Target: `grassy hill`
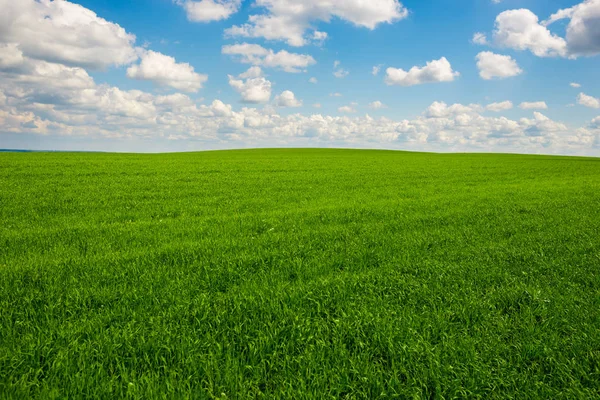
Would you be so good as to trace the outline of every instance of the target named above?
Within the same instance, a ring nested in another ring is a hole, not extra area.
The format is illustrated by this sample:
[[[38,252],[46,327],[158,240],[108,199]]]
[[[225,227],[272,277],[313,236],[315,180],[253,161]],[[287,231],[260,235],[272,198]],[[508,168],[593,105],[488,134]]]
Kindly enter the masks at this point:
[[[327,150],[256,150],[180,154],[144,155],[65,153],[0,154],[0,398],[221,398],[238,399],[538,398],[569,399],[600,397],[600,159],[509,155],[446,155],[377,151]]]

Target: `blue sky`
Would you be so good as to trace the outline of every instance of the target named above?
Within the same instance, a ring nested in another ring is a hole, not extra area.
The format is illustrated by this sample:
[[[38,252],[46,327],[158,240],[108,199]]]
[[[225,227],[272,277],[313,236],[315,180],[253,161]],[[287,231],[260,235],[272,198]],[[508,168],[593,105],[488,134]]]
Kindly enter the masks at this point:
[[[0,17],[0,123],[0,148],[131,151],[154,152],[228,148],[292,146],[385,148],[433,151],[480,151],[600,155],[600,0],[469,0],[457,1],[339,0],[138,0],[22,1],[0,0],[4,15]]]

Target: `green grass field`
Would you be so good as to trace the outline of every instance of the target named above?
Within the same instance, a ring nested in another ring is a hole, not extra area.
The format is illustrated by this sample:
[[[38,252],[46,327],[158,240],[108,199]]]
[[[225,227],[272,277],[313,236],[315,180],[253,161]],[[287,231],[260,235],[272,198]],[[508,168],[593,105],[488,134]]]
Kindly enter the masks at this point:
[[[600,397],[600,159],[509,155],[443,155],[379,151],[327,150],[257,150],[155,155],[0,153],[0,398],[192,399],[422,399],[591,399]]]

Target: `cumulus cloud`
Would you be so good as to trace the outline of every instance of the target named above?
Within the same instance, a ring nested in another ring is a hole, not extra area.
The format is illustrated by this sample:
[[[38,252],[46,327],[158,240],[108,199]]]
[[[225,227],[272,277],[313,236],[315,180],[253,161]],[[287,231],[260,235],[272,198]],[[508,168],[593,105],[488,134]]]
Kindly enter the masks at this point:
[[[595,129],[600,129],[600,115],[592,120],[590,124],[590,128]]]
[[[247,23],[240,26],[235,26],[227,30],[226,34],[230,36],[259,37],[269,40],[280,40],[285,41],[292,46],[302,46],[312,41],[321,41],[327,37],[325,32],[315,30],[315,22],[329,22],[335,17],[352,23],[357,26],[374,29],[381,23],[392,23],[408,16],[408,10],[397,0],[378,0],[362,1],[358,0],[340,1],[305,0],[299,3],[295,0],[257,0],[256,5],[264,9],[263,13],[251,15]]]
[[[514,104],[510,101],[503,101],[505,102],[500,102],[492,103],[486,106],[486,110],[494,112],[499,112],[512,109]]]
[[[65,0],[56,1],[44,0],[24,0],[16,1],[0,0],[0,68],[26,68],[59,69],[58,65],[91,69],[103,69],[113,66],[129,66],[141,57],[141,63],[129,67],[127,74],[130,78],[149,80],[161,86],[169,87],[188,92],[197,92],[207,79],[206,75],[199,74],[188,64],[177,63],[173,58],[156,52],[134,47],[135,36],[126,32],[122,27],[99,17],[91,10]],[[39,76],[34,73],[29,76]]]
[[[589,108],[593,108],[597,109],[600,108],[600,99],[587,95],[584,93],[580,93],[577,99],[578,104],[582,105]]]
[[[305,71],[308,66],[316,64],[315,60],[312,56],[308,55],[287,52],[285,49],[275,53],[273,50],[264,48],[262,46],[255,44],[241,43],[243,44],[227,45],[222,47],[222,53],[238,57],[242,63],[269,68],[278,68],[288,72],[295,73]]]
[[[99,17],[92,11],[69,1],[31,0],[0,0],[0,42],[17,44],[18,48],[25,56],[35,59],[94,69],[102,69],[112,66],[128,65],[138,58],[133,46],[136,38],[117,24],[109,22]]]
[[[341,63],[340,61],[335,61],[334,64],[334,70],[333,75],[337,78],[339,79],[344,78],[349,75],[349,71],[346,70],[340,67]]]
[[[349,75],[349,71],[343,69],[339,69],[339,70],[334,71],[333,75],[337,78],[339,79],[344,78]]]
[[[486,45],[488,44],[487,37],[484,33],[478,32],[476,33],[475,33],[472,39],[472,43],[480,45]]]
[[[572,7],[567,9],[562,9],[553,14],[546,20],[541,23],[544,26],[548,26],[557,21],[565,19],[571,19],[573,15],[575,8],[576,7]]]
[[[581,3],[569,8],[559,10],[544,21],[540,22],[538,16],[531,11],[526,9],[511,10],[500,13],[496,19],[496,25],[494,33],[494,41],[497,45],[518,50],[528,50],[540,57],[563,57],[576,58],[582,56],[592,56],[600,54],[600,0],[586,0]],[[567,26],[565,39],[551,32],[548,27],[555,22],[564,19],[570,20]]]
[[[238,12],[241,4],[241,0],[202,0],[198,1],[186,0],[175,0],[175,3],[181,6],[185,9],[188,19],[194,22],[208,22],[228,19],[232,15]]]
[[[164,95],[160,95],[155,97],[155,104],[159,106],[167,106],[172,108],[176,108],[192,106],[194,103],[192,99],[188,96],[184,94],[180,93],[173,93],[175,94]]]
[[[397,120],[358,115],[356,102],[337,110],[345,115],[300,114],[280,115],[274,107],[257,108],[231,105],[216,99],[206,106],[182,93],[157,95],[139,90],[124,90],[105,84],[97,84],[87,71],[80,67],[30,57],[18,44],[0,46],[0,124],[3,133],[23,134],[70,135],[117,138],[122,137],[159,138],[177,140],[199,140],[208,143],[287,145],[291,144],[369,146],[426,150],[448,150],[554,152],[568,153],[588,150],[599,143],[594,125],[574,130],[539,113],[517,121],[502,117],[482,116],[486,108],[473,104],[465,105],[434,102],[422,115],[412,119]],[[229,77],[230,85],[241,94],[243,102],[268,103],[271,97],[271,84],[264,76],[260,66],[253,66],[241,75]],[[276,99],[276,104],[283,106],[296,106],[301,101],[283,91]],[[140,52],[142,59],[136,66],[141,77],[145,57],[152,52]],[[157,79],[166,76],[158,73]]]
[[[0,71],[0,89],[17,103],[22,103],[30,107],[34,105],[55,106],[66,112],[72,107],[88,109],[87,113],[95,117],[94,110],[100,115],[104,112],[112,110],[126,117],[147,116],[148,106],[137,105],[134,101],[129,101],[138,97],[138,92],[132,91],[128,92],[107,86],[98,86],[90,75],[84,69],[24,57],[20,66]]]
[[[570,19],[566,32],[566,40],[569,54],[573,57],[584,56],[590,56],[600,54],[600,0],[587,0],[579,4],[570,8],[560,10],[555,13],[547,20],[543,24],[547,26],[557,21],[565,19]]]
[[[18,47],[18,45],[12,43],[10,44],[0,44],[0,69],[6,69],[15,68],[20,66],[24,63],[24,59],[22,51]]]
[[[425,115],[429,118],[446,118],[450,116],[464,115],[468,115],[472,116],[480,113],[484,110],[480,105],[476,104],[465,105],[459,104],[454,104],[449,106],[444,102],[439,102],[435,101],[429,106],[425,112]]]
[[[387,108],[387,106],[380,101],[375,101],[369,104],[369,108],[374,109],[378,109]]]
[[[282,107],[292,107],[290,108],[301,107],[303,104],[303,102],[297,99],[292,91],[286,90],[276,97],[275,101],[277,106]]]
[[[512,57],[505,55],[500,55],[488,51],[479,53],[476,58],[479,71],[480,77],[485,80],[490,80],[496,78],[505,78],[520,75],[523,71]]]
[[[226,104],[219,100],[214,100],[211,105],[210,109],[211,109],[213,115],[217,117],[230,117],[234,114],[233,109],[231,105]]]
[[[248,103],[265,103],[269,101],[271,97],[271,82],[262,76],[262,70],[258,67],[251,67],[248,71],[240,75],[236,78],[231,75],[228,76],[230,86],[240,93],[243,102]]]
[[[577,83],[573,83],[575,82],[571,83],[570,82],[570,86],[574,88],[581,88],[581,84]]]
[[[261,68],[257,66],[253,66],[255,67],[251,67],[246,71],[237,76],[242,79],[247,79],[258,78],[262,76],[263,76],[263,72]]]
[[[127,76],[132,79],[144,80],[148,80],[160,86],[173,88],[187,92],[197,92],[208,79],[206,75],[196,73],[193,67],[187,63],[177,63],[174,58],[154,51],[144,51],[141,57],[141,62],[137,65],[133,65],[127,69]]]
[[[328,37],[328,35],[326,32],[314,31],[312,37],[312,39],[313,43],[319,46],[322,46],[324,42]]]
[[[318,82],[317,78],[313,77],[312,76],[309,80],[309,83],[313,84],[317,84]]]
[[[99,85],[82,69],[25,58],[23,65],[17,69],[0,71],[0,122],[3,132],[60,135],[75,135],[103,137],[158,137],[179,140],[195,139],[208,143],[228,142],[249,145],[289,145],[293,144],[320,145],[343,144],[355,147],[369,146],[374,143],[380,147],[443,151],[502,151],[574,153],[587,151],[598,142],[596,130],[582,128],[574,130],[539,113],[517,121],[502,117],[486,117],[480,114],[486,109],[476,104],[463,105],[435,102],[419,117],[407,120],[353,116],[357,104],[353,103],[338,110],[349,115],[333,116],[318,114],[293,114],[284,116],[267,107],[263,110],[243,107],[238,110],[219,100],[215,100],[209,105],[199,105],[186,95],[179,93],[158,96],[137,90],[124,91],[114,87]],[[233,80],[258,79],[260,68],[256,68]]]
[[[157,98],[150,94],[139,91],[125,91],[106,85],[97,85],[84,69],[44,61],[25,58],[22,65],[17,69],[0,72],[0,90],[10,97],[12,106],[4,109],[5,121],[31,121],[33,133],[56,133],[67,134],[79,130],[95,130],[97,126],[105,130],[129,129],[132,124],[138,124],[142,121],[152,121],[156,116],[157,110],[162,107],[174,107],[175,98],[168,99],[165,97]],[[19,131],[17,126],[9,126],[7,131]]]
[[[402,69],[392,68],[391,67],[386,70],[386,76],[385,81],[387,85],[391,85],[410,86],[428,83],[446,82],[450,82],[460,75],[460,73],[453,71],[451,64],[444,56],[438,60],[427,62],[426,66],[422,67],[413,66],[408,72]]]
[[[550,133],[559,132],[564,132],[569,129],[563,124],[552,120],[546,116],[538,112],[534,112],[534,118],[530,119],[524,118],[520,120],[520,124],[524,129],[525,134],[529,136],[542,136],[546,135]]]
[[[503,12],[497,16],[495,25],[494,38],[495,43],[503,47],[519,50],[528,50],[537,56],[542,57],[566,56],[567,52],[567,44],[564,39],[550,32],[546,27],[539,23],[539,17],[529,10],[525,9],[519,9],[517,10],[510,10]]]
[[[355,113],[357,112],[354,105],[346,105],[348,106],[343,106],[338,108],[338,110],[340,113],[344,113],[348,114]]]
[[[573,8],[570,22],[567,28],[566,38],[568,45],[570,55],[575,56],[591,56],[600,54],[600,0],[586,0]]]
[[[547,104],[543,101],[540,101],[536,102],[522,102],[518,107],[524,110],[537,109],[548,109],[548,108]]]

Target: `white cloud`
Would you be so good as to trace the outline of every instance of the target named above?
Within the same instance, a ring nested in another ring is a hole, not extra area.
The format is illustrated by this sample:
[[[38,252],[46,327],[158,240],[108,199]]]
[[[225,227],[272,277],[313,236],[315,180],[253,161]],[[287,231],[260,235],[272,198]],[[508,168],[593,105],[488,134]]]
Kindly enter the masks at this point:
[[[343,106],[338,108],[338,111],[341,113],[355,113],[357,112],[353,105],[349,105],[347,106]]]
[[[519,75],[524,72],[518,65],[516,61],[509,56],[496,54],[488,51],[484,52],[481,52],[476,56],[480,77],[485,80],[490,80],[494,78],[505,78]]]
[[[590,124],[590,128],[595,129],[600,129],[600,115],[592,120]]]
[[[251,15],[247,23],[241,26],[235,26],[227,30],[226,34],[230,36],[259,37],[269,40],[282,40],[293,46],[304,46],[312,40],[322,40],[326,33],[317,31],[314,26],[317,21],[329,22],[335,17],[369,29],[374,29],[381,23],[392,23],[407,17],[409,11],[397,0],[372,0],[368,1],[358,0],[334,1],[312,0],[304,0],[300,3],[295,0],[257,0],[256,5],[265,9],[264,13]],[[307,36],[306,31],[313,31]]]
[[[312,76],[309,80],[309,83],[315,84],[319,83],[318,82],[317,78],[313,77]]]
[[[222,53],[239,57],[240,61],[243,63],[270,68],[278,68],[288,72],[295,73],[305,71],[308,66],[316,64],[315,60],[312,56],[303,54],[290,53],[285,50],[274,52],[273,50],[264,48],[262,46],[255,44],[241,43],[243,44],[227,45],[222,47]]]
[[[138,90],[124,90],[106,85],[98,85],[84,69],[36,60],[23,56],[23,60],[15,66],[0,71],[0,124],[3,133],[85,136],[113,138],[142,138],[200,141],[205,145],[225,143],[229,146],[284,146],[288,145],[376,147],[437,151],[503,151],[565,153],[597,152],[599,148],[597,121],[578,129],[574,129],[538,113],[516,121],[503,117],[487,117],[482,115],[486,108],[476,104],[447,104],[435,101],[421,116],[412,119],[396,120],[355,115],[357,104],[352,103],[338,110],[346,115],[299,114],[279,115],[276,108],[268,106],[262,109],[242,107],[238,109],[217,99],[208,105],[199,105],[197,101],[181,93],[156,95]],[[253,67],[244,73],[230,80],[239,82],[232,85],[240,92],[253,90],[252,80],[264,78],[260,67]],[[271,88],[268,84],[268,96],[262,95],[269,101]],[[278,97],[279,103],[286,97],[282,94]],[[14,55],[14,49],[5,52]],[[256,100],[258,96],[247,96]]]
[[[570,19],[572,18],[575,7],[573,7],[566,9],[562,9],[553,14],[546,20],[541,23],[544,26],[548,26],[557,21],[564,19]]]
[[[333,97],[340,97],[344,96],[340,93],[330,93],[330,95],[328,96]]]
[[[570,82],[570,86],[574,88],[581,88],[582,85],[578,83],[573,83],[575,82],[571,83]]]
[[[486,45],[488,44],[487,37],[484,33],[478,32],[476,33],[475,33],[472,39],[472,43],[480,45]]]
[[[54,133],[66,134],[87,129],[94,130],[96,126],[103,126],[105,130],[129,129],[132,124],[137,124],[141,121],[153,121],[159,108],[171,103],[171,109],[176,102],[174,97],[169,99],[165,96],[155,97],[150,94],[139,91],[125,91],[105,85],[97,85],[87,72],[81,68],[25,58],[22,66],[17,70],[10,70],[0,73],[0,90],[10,97],[13,106],[3,110],[14,117],[8,118],[13,122],[26,120],[32,123],[34,133]],[[19,130],[13,126],[9,131]],[[188,97],[180,94],[178,96]]]
[[[444,56],[441,59],[427,62],[426,66],[422,67],[413,66],[408,72],[402,69],[392,68],[387,68],[385,82],[389,85],[411,86],[428,83],[443,82],[450,82],[460,75],[460,73],[453,71],[451,64]]]
[[[233,114],[233,109],[231,105],[228,105],[219,100],[214,100],[210,107],[212,112],[214,116],[221,117],[231,117],[234,113]]]
[[[321,46],[328,37],[328,35],[326,32],[314,31],[313,34],[312,39],[315,44],[319,46]]]
[[[318,109],[322,108],[322,105],[320,103],[317,103],[313,104],[314,109],[315,108],[320,108]]]
[[[556,132],[565,132],[569,129],[564,124],[553,121],[546,116],[538,112],[534,112],[534,119],[528,119],[524,118],[520,120],[520,124],[524,129],[526,135],[531,136],[543,136],[546,134]]]
[[[387,107],[387,106],[380,101],[375,101],[369,104],[369,108],[376,109],[388,108]]]
[[[587,95],[583,93],[580,93],[577,100],[578,104],[582,105],[586,107],[593,108],[597,109],[600,108],[600,99]]]
[[[175,0],[175,3],[181,6],[185,9],[188,19],[194,22],[208,22],[228,19],[232,15],[238,12],[241,4],[241,0],[202,0],[198,1],[186,0]]]
[[[505,102],[500,102],[492,103],[486,106],[486,110],[494,112],[499,112],[512,109],[514,104],[510,101],[503,101]]]
[[[90,90],[97,89],[95,82],[84,69],[77,67],[71,67],[60,64],[50,63],[43,61],[30,59],[25,57],[17,68],[10,68],[1,73],[0,85],[5,84],[3,91],[7,95],[32,103],[55,103],[64,104],[79,103],[77,99],[89,94]]]
[[[16,44],[0,44],[0,69],[6,69],[15,68],[20,66],[24,63],[24,59],[23,54]]]
[[[167,106],[172,108],[189,107],[195,105],[192,99],[186,95],[181,93],[175,93],[173,94],[156,96],[154,103],[158,106]]]
[[[193,67],[187,63],[177,63],[174,58],[154,51],[144,51],[141,57],[141,61],[139,65],[133,65],[127,69],[127,76],[132,79],[144,80],[148,80],[160,86],[166,86],[187,92],[197,92],[208,79],[206,75],[196,73]]]
[[[494,41],[498,45],[518,50],[528,50],[540,57],[563,57],[576,58],[582,56],[592,56],[600,54],[600,0],[586,0],[570,8],[559,10],[550,16],[547,20],[540,23],[538,17],[528,9],[510,10],[499,14],[496,20],[496,29],[494,33]],[[565,39],[552,33],[548,28],[553,22],[569,18]]]
[[[337,78],[342,79],[340,78],[344,78],[349,75],[349,71],[343,69],[339,69],[339,70],[334,71],[333,75]]]
[[[254,67],[250,67],[247,71],[243,73],[238,76],[239,78],[244,79],[258,78],[262,76],[263,76],[263,72],[261,68],[257,66],[252,66]]]
[[[85,136],[117,138],[122,137],[168,138],[175,140],[200,140],[207,145],[226,142],[231,146],[283,146],[290,145],[372,147],[397,148],[436,151],[503,151],[559,153],[582,153],[598,147],[597,134],[586,128],[573,130],[536,112],[531,119],[526,118],[516,121],[501,117],[483,117],[484,108],[478,105],[434,103],[419,117],[409,120],[392,120],[388,118],[356,117],[351,115],[335,116],[317,114],[303,115],[298,113],[283,116],[267,106],[263,110],[243,107],[239,111],[217,99],[207,106],[197,104],[186,95],[178,94],[156,96],[140,91],[124,91],[113,87],[98,85],[80,68],[73,68],[26,59],[22,71],[0,72],[0,91],[7,100],[0,100],[0,122],[3,132]],[[354,113],[356,104],[352,103],[338,111]],[[256,76],[256,70],[247,75]],[[47,94],[58,94],[54,98]]]
[[[600,54],[600,0],[586,0],[573,8],[571,20],[567,28],[566,38],[568,45],[570,55],[575,56],[591,56]]]
[[[349,75],[349,71],[346,70],[342,68],[340,68],[341,62],[339,61],[335,61],[334,64],[334,71],[333,75],[337,78],[339,79],[344,78]]]
[[[276,97],[275,102],[276,100],[276,105],[280,107],[301,107],[304,103],[296,98],[294,93],[288,90],[286,90]]]
[[[547,104],[543,101],[540,101],[536,102],[522,102],[518,107],[524,110],[537,109],[548,109],[548,108]]]
[[[271,82],[262,76],[262,70],[258,67],[252,67],[245,73],[239,75],[237,79],[229,74],[229,85],[233,88],[241,95],[243,102],[250,103],[265,103],[269,101],[271,97]]]
[[[128,65],[138,59],[133,45],[136,38],[117,24],[109,22],[97,16],[93,11],[68,1],[0,0],[0,42],[17,44],[20,51],[27,57],[52,62],[95,69],[102,69],[112,66]]]
[[[188,64],[178,63],[171,57],[141,48],[134,48],[135,36],[126,32],[122,27],[98,17],[93,11],[65,0],[52,1],[48,0],[22,0],[16,1],[0,0],[0,68],[9,68],[30,69],[20,77],[27,76],[31,79],[39,79],[51,70],[57,71],[61,69],[59,65],[92,69],[103,69],[113,66],[125,66],[130,65],[141,57],[141,63],[129,67],[127,73],[130,78],[150,80],[161,86],[166,86],[189,92],[197,92],[208,78],[204,75],[199,74]],[[33,67],[41,70],[36,73],[32,72]],[[81,70],[73,70],[81,76]],[[36,64],[33,60],[41,61]],[[62,69],[62,73],[68,70]]]
[[[532,11],[525,9],[520,9],[516,10],[510,10],[503,12],[497,16],[495,25],[494,38],[495,43],[500,46],[518,50],[528,50],[537,56],[542,57],[566,56],[567,52],[567,44],[564,39],[552,33],[544,26],[539,23],[539,19]]]
[[[465,115],[473,115],[481,113],[483,109],[480,105],[474,104],[466,105],[458,104],[454,104],[449,106],[444,102],[439,102],[435,101],[437,102],[432,103],[425,112],[425,115],[429,118],[446,118],[450,116]]]

